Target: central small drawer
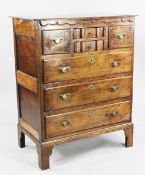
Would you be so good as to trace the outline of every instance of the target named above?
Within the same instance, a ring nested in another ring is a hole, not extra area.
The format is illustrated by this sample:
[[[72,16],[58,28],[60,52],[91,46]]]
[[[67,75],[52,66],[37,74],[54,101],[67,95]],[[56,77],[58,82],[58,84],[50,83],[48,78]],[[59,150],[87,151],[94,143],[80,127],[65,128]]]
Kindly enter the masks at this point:
[[[81,110],[72,112],[70,112],[63,114],[48,116],[46,118],[46,138],[48,138],[62,135],[72,133],[86,129],[88,129],[103,126],[118,123],[129,121],[130,121],[130,104],[131,106],[130,102],[121,102],[123,103],[118,103],[102,106],[91,108]]]
[[[75,84],[58,87],[48,88],[44,90],[45,107],[45,111],[53,110],[75,106],[97,102],[101,101],[114,99],[118,98],[127,97],[131,95],[132,77],[128,77],[118,78],[102,80],[100,81],[91,81],[91,82]]]
[[[44,83],[67,80],[82,78],[89,77],[104,75],[112,74],[116,73],[129,72],[131,71],[132,53],[133,52],[121,52],[119,53],[102,54],[88,55],[80,55],[73,57],[65,56],[55,56],[47,57],[47,59],[44,59],[43,63],[44,69],[43,68],[44,74]]]

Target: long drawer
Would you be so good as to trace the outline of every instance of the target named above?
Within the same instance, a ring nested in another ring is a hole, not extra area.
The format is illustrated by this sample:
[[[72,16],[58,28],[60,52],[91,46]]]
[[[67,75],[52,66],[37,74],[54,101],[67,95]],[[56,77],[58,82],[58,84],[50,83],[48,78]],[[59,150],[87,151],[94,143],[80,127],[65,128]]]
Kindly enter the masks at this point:
[[[79,131],[86,129],[108,125],[118,123],[125,122],[130,120],[130,102],[121,102],[123,103],[119,103],[102,106],[92,108],[88,108],[88,109],[71,112],[66,113],[57,115],[49,116],[46,117],[46,137],[48,138],[62,135]]]
[[[58,87],[48,88],[44,90],[45,106],[45,111],[53,110],[58,109],[70,107],[80,105],[96,102],[107,100],[108,100],[125,97],[132,95],[131,94],[132,78],[133,77],[130,76],[126,77],[110,79],[109,79],[98,81],[94,81],[85,83],[81,83],[69,85],[62,86]]]
[[[127,72],[131,71],[132,59],[132,52],[119,52],[121,53],[99,54],[88,54],[80,56],[71,57],[67,57],[63,58],[63,56],[58,56],[54,57],[54,59],[44,59],[43,63],[44,65],[44,83],[46,83],[58,81],[68,80],[80,78],[97,76],[111,74],[118,73]]]

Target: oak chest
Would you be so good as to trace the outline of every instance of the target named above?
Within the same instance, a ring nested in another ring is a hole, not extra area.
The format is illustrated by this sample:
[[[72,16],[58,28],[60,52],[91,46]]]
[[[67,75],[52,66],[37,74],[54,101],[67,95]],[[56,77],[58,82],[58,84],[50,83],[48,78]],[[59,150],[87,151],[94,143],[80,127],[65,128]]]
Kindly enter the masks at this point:
[[[133,145],[132,103],[133,66],[134,44],[134,16],[113,16],[109,17],[58,18],[38,19],[33,19],[13,18],[15,47],[16,77],[19,115],[18,122],[18,138],[20,147],[25,147],[25,134],[29,136],[36,144],[38,155],[39,165],[41,169],[45,169],[49,168],[49,157],[51,154],[53,146],[59,144],[96,135],[103,134],[119,130],[124,130],[125,134],[125,144],[128,148]]]

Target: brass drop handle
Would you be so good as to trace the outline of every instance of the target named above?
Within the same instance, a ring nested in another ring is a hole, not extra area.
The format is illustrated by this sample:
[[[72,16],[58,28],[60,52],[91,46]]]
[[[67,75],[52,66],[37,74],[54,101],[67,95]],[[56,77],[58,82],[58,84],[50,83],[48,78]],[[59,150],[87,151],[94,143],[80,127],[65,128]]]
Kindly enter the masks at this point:
[[[53,40],[55,44],[60,44],[63,39],[61,38],[57,38]]]
[[[93,117],[94,116],[94,112],[93,111],[89,111],[88,114],[89,117]]]
[[[63,93],[65,94],[60,94],[60,98],[63,100],[67,100],[70,96],[70,93]]]
[[[60,123],[62,127],[70,126],[71,124],[72,123],[68,120],[65,120]]]
[[[118,111],[113,111],[111,112],[110,113],[111,118],[112,117],[116,117],[118,115]]]
[[[120,61],[112,61],[112,67],[119,67],[121,63]]]
[[[119,88],[119,86],[117,85],[112,85],[110,88],[111,92],[114,92],[118,90]]]
[[[121,34],[117,34],[116,37],[121,40],[127,35],[125,34],[119,33]]]
[[[70,68],[69,66],[62,66],[64,67],[59,67],[59,68],[63,74],[64,73],[69,72]]]
[[[94,90],[95,86],[94,84],[90,84],[88,87],[88,89],[92,90],[93,88]]]
[[[89,59],[88,57],[88,62],[91,64],[95,63],[95,58],[94,57],[90,57]]]

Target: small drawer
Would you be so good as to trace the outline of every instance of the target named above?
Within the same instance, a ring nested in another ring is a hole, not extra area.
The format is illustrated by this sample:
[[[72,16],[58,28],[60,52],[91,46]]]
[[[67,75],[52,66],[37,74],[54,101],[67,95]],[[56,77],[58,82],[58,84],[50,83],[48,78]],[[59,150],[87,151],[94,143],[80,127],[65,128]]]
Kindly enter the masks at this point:
[[[133,27],[131,26],[116,26],[114,27],[110,27],[109,30],[109,49],[122,48],[133,46]]]
[[[77,111],[69,112],[64,114],[54,115],[46,117],[46,138],[50,138],[53,137],[67,134],[72,133],[79,131],[97,127],[124,122],[126,122],[130,121],[130,112],[131,114],[130,107],[130,102],[126,101],[128,102],[117,103],[108,105],[85,109]]]
[[[96,30],[96,28],[85,28],[83,29],[82,30],[82,38],[95,38],[97,33]]]
[[[92,42],[82,42],[82,51],[84,52],[95,51],[96,49],[96,42],[94,41],[90,41]]]
[[[44,31],[42,32],[43,44],[43,52],[44,56],[46,54],[54,54],[65,53],[69,53],[70,51],[71,41],[70,37],[71,39],[71,33],[70,29],[65,29],[67,30],[56,30]]]
[[[88,83],[82,83],[67,85],[59,87],[49,88],[48,88],[44,90],[45,102],[45,111],[53,110],[75,106],[97,102],[106,100],[110,100],[118,98],[127,97],[131,95],[132,77],[128,76],[130,77],[117,78],[104,80],[87,82]]]
[[[44,79],[44,83],[48,83],[52,82],[68,80],[77,79],[81,78],[98,76],[112,74],[125,72],[129,72],[131,71],[132,63],[132,52],[123,52],[125,53],[119,52],[118,53],[114,52],[116,53],[104,54],[102,52],[101,56],[100,54],[80,55],[72,57],[70,56],[59,56],[59,57],[55,55],[53,56],[47,56],[47,59],[44,59],[43,64]]]

